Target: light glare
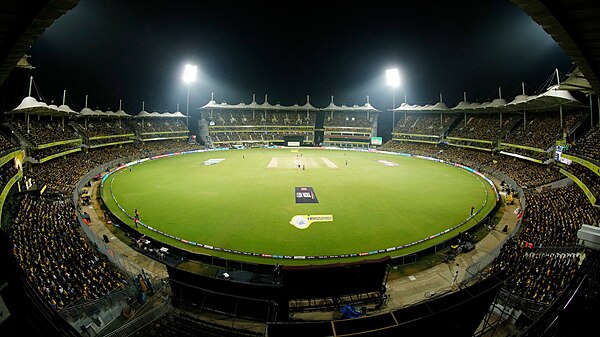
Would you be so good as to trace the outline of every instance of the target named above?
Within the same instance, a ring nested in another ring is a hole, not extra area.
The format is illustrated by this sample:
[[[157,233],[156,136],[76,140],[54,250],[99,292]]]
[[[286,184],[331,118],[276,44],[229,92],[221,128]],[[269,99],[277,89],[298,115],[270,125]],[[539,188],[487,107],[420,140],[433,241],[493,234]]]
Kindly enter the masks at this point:
[[[183,81],[186,83],[191,83],[196,81],[197,67],[198,66],[187,64],[185,67],[183,77]]]
[[[388,86],[397,87],[400,85],[400,79],[399,72],[397,68],[392,68],[394,69],[390,69],[386,70],[386,82]]]

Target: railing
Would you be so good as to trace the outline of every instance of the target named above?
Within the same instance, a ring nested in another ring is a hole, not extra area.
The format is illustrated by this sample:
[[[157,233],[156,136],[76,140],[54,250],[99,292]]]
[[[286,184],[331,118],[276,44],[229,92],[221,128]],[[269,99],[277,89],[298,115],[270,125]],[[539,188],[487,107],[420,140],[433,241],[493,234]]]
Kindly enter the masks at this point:
[[[66,321],[71,322],[77,321],[79,319],[83,316],[92,316],[101,312],[107,309],[112,308],[121,304],[126,303],[128,298],[136,294],[138,290],[137,286],[135,284],[135,280],[131,279],[127,286],[124,288],[116,290],[94,301],[81,303],[77,302],[69,305],[62,310],[60,314]]]
[[[125,323],[116,329],[106,333],[102,337],[126,337],[140,330],[173,310],[169,300],[170,288],[167,282],[163,287],[158,290],[153,296],[139,311],[144,311],[145,308],[150,308],[138,316]]]
[[[126,337],[140,330],[171,311],[173,307],[167,302],[162,303],[162,304],[151,309],[130,322],[124,324],[120,327],[107,334],[103,335],[103,337]]]

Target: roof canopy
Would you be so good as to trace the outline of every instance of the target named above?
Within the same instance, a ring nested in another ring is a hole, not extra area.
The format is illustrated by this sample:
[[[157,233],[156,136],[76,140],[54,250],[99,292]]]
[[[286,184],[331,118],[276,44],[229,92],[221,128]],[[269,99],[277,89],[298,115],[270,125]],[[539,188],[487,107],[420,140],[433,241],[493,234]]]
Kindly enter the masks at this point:
[[[527,110],[528,111],[554,111],[560,106],[567,109],[574,108],[583,107],[584,105],[573,97],[567,90],[562,90],[556,85],[549,87],[545,92],[538,95],[517,95],[510,103],[502,98],[497,98],[491,101],[480,103],[469,103],[467,100],[459,102],[454,108],[448,108],[443,102],[439,102],[433,105],[413,105],[402,103],[398,108],[391,110],[398,112],[474,112],[479,112],[483,113],[488,112],[519,111]]]
[[[20,113],[38,115],[61,116],[76,116],[78,113],[74,111],[64,104],[59,107],[55,105],[48,105],[42,102],[39,102],[34,98],[30,96],[26,96],[22,101],[15,109],[5,112],[7,114]]]
[[[180,112],[172,112],[174,113],[166,112],[162,113],[156,112],[152,112],[150,113],[146,111],[142,110],[136,115],[132,117],[139,118],[188,118]],[[119,111],[116,112],[119,113]]]
[[[574,71],[567,75],[568,77],[559,85],[559,89],[563,90],[580,91],[586,94],[593,94],[594,92],[589,82],[578,67]]]
[[[313,106],[310,102],[310,97],[308,96],[305,104],[301,105],[296,103],[290,106],[284,106],[278,103],[274,105],[268,102],[268,96],[266,95],[263,103],[257,103],[254,95],[252,102],[248,104],[242,102],[234,105],[226,103],[227,102],[217,103],[213,98],[205,105],[198,109],[211,109],[234,110],[258,110],[281,111],[300,111],[304,112],[309,111],[318,111],[322,110],[327,111],[380,111],[376,109],[369,103],[368,98],[366,104],[362,106],[355,105],[351,107],[348,107],[344,105],[338,106],[333,103],[333,96],[330,105],[325,108],[320,109]]]

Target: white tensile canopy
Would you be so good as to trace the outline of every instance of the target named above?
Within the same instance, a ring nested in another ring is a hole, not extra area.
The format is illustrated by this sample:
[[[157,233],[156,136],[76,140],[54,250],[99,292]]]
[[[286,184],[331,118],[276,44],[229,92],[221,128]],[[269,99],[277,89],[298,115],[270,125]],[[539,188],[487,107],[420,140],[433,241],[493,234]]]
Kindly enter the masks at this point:
[[[225,102],[218,103],[212,98],[208,103],[198,109],[207,110],[213,109],[228,110],[248,110],[283,111],[299,111],[303,112],[308,111],[319,111],[319,109],[311,105],[309,101],[309,97],[307,95],[307,101],[304,105],[300,105],[296,103],[290,106],[285,106],[278,103],[274,105],[268,102],[268,97],[269,96],[265,95],[265,99],[263,103],[257,103],[255,99],[255,95],[253,95],[253,99],[251,103],[247,104],[243,102],[236,104],[229,104]]]
[[[510,102],[502,98],[497,98],[491,101],[480,103],[475,102],[471,103],[465,100],[458,103],[454,108],[447,108],[443,102],[439,102],[433,105],[411,105],[403,102],[398,108],[391,110],[398,112],[442,112],[446,111],[463,112],[500,112],[532,110],[539,111],[557,111],[555,109],[583,107],[583,104],[576,99],[566,90],[562,90],[556,85],[549,88],[541,94],[529,96],[524,94],[518,95]]]
[[[579,68],[577,67],[574,71],[567,75],[567,77],[559,86],[559,90],[564,90],[579,91],[586,94],[594,94],[594,91],[591,86],[589,82],[585,77]]]
[[[349,106],[343,105],[339,106],[334,103],[334,96],[331,96],[331,100],[330,104],[326,107],[321,109],[323,111],[336,111],[345,112],[358,111],[377,112],[381,112],[375,108],[370,104],[369,100],[369,96],[368,95],[366,101],[365,105],[359,106],[361,105],[357,105]]]
[[[60,116],[76,116],[77,112],[74,111],[65,105],[61,105],[61,107],[57,107],[56,105],[48,105],[45,103],[37,101],[36,99],[30,96],[26,96],[22,101],[17,107],[12,110],[5,112],[5,114],[11,114],[20,113],[38,115],[46,115],[59,117]]]

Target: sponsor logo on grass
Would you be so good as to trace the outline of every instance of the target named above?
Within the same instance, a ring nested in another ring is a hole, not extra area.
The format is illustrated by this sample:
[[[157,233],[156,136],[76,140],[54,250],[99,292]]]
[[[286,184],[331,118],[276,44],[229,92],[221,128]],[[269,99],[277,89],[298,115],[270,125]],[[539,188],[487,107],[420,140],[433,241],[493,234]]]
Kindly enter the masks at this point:
[[[397,163],[385,160],[378,160],[378,162],[383,164],[383,165],[391,167],[395,166],[399,166],[399,164],[397,164]]]
[[[295,193],[296,203],[318,203],[318,200],[314,191],[312,187],[295,187]]]
[[[299,229],[307,229],[314,222],[333,222],[333,215],[296,215],[291,219],[290,224]]]
[[[203,164],[208,166],[209,165],[214,165],[219,163],[225,160],[226,159],[220,158],[216,159],[209,159],[203,162]]]

